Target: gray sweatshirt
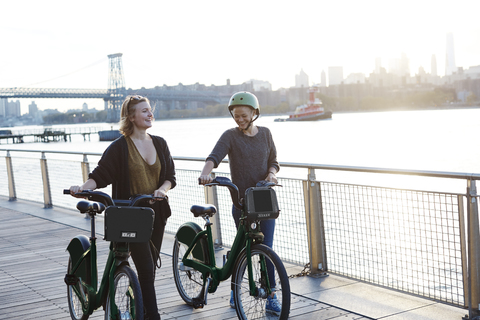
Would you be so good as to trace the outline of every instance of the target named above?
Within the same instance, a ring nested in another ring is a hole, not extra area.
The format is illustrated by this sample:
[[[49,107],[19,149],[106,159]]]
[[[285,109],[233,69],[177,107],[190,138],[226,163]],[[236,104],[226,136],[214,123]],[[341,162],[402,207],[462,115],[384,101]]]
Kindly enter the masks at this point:
[[[258,181],[265,179],[268,173],[269,168],[273,167],[279,172],[279,164],[276,157],[276,150],[270,130],[265,127],[261,127],[257,126],[259,132],[254,136],[247,136],[239,128],[233,128],[224,132],[218,141],[210,155],[208,156],[207,161],[211,160],[214,164],[215,169],[228,154],[232,182],[239,188],[241,199],[245,194],[245,190],[250,187],[254,187]]]

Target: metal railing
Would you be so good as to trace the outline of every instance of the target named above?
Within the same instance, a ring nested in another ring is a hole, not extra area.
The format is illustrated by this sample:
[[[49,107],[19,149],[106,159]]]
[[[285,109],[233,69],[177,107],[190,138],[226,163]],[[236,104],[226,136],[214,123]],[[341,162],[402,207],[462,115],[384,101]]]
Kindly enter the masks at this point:
[[[310,264],[310,274],[315,275],[333,273],[441,302],[469,308],[469,318],[478,315],[480,299],[480,253],[477,245],[480,241],[476,186],[476,180],[480,180],[480,174],[386,169],[293,163],[281,163],[282,172],[292,177],[279,177],[279,183],[284,186],[276,188],[281,214],[276,221],[274,249],[284,261],[300,265]],[[6,159],[0,163],[0,179],[8,183],[0,184],[0,195],[8,196],[10,200],[22,199],[44,203],[45,208],[57,206],[73,209],[78,199],[63,196],[62,190],[87,179],[90,168],[94,168],[100,158],[100,153],[39,151],[0,149],[0,156]],[[214,239],[217,246],[231,246],[236,233],[231,213],[231,200],[227,188],[204,188],[198,185],[199,169],[183,168],[193,164],[201,165],[204,158],[175,157],[177,169],[177,187],[169,192],[172,215],[168,221],[166,231],[174,234],[179,226],[188,221],[202,223],[189,212],[191,204],[212,203],[216,205],[219,213],[215,217]],[[453,192],[447,189],[457,181],[461,181],[466,192]],[[423,190],[417,190],[419,178],[432,179]],[[230,176],[228,172],[215,171],[216,175]],[[404,187],[411,181],[413,188]],[[332,176],[332,172],[339,172],[339,176]],[[322,179],[317,179],[316,174],[321,175]]]

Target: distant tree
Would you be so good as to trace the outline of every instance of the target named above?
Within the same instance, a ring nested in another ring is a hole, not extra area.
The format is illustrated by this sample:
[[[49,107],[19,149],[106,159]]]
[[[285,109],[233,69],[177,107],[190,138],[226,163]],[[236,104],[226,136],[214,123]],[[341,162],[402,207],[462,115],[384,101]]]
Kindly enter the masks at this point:
[[[477,96],[471,92],[470,93],[467,97],[466,102],[470,105],[476,104],[474,103],[478,101],[478,100]]]
[[[107,119],[107,114],[108,114],[107,110],[104,110],[100,111],[95,114],[95,118],[96,122],[105,122]]]

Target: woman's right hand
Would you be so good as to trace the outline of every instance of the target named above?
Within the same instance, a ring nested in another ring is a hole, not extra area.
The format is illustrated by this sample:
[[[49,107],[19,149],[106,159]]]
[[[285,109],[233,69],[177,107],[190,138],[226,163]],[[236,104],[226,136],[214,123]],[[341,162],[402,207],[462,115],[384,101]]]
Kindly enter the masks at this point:
[[[198,180],[199,180],[199,184],[204,185],[213,181],[213,179],[210,175],[210,174],[206,175],[201,175]]]
[[[84,196],[80,196],[75,194],[82,191],[83,191],[81,187],[82,186],[72,186],[68,189],[70,190],[70,194],[74,197],[80,198],[84,198]]]

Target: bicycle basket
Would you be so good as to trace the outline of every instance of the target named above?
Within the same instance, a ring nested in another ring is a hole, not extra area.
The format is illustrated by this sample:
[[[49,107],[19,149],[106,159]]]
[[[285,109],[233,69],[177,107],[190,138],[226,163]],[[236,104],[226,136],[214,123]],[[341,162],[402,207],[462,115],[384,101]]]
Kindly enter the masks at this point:
[[[248,221],[263,220],[274,219],[278,218],[280,212],[275,191],[271,188],[265,187],[253,187],[247,189],[245,195],[245,207]]]
[[[154,218],[154,212],[152,208],[144,207],[129,207],[109,206],[105,211],[105,240],[116,242],[148,242],[152,234]]]

